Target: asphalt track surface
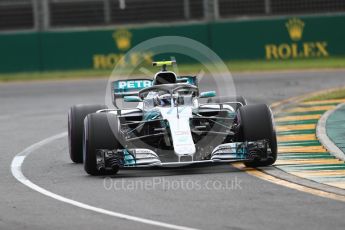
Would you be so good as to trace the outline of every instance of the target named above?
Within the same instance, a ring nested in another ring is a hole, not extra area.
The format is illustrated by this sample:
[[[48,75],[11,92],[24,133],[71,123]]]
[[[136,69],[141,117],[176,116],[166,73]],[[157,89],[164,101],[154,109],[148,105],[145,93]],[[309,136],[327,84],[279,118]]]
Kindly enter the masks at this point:
[[[159,170],[127,170],[110,179],[87,176],[81,165],[72,164],[68,155],[67,138],[60,138],[34,151],[24,162],[23,173],[30,180],[41,187],[64,197],[107,210],[191,228],[206,229],[345,229],[345,203],[305,193],[265,181],[227,165],[211,167]],[[159,227],[122,219],[82,209],[50,198],[30,189],[17,181],[10,172],[10,165],[13,157],[27,147],[46,138],[67,131],[67,112],[70,105],[81,103],[104,103],[105,80],[64,81],[0,84],[0,229],[161,229]],[[272,73],[249,73],[235,74],[234,78],[237,91],[246,97],[250,103],[269,103],[318,90],[345,85],[345,71],[310,71],[306,72]],[[156,187],[150,186],[154,181]]]

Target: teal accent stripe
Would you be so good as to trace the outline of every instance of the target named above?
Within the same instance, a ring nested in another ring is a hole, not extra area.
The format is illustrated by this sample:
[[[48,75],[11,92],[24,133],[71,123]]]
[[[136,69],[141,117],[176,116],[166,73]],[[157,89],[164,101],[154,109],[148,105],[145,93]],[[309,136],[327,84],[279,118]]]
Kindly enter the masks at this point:
[[[285,153],[277,153],[283,156],[288,155],[294,154],[298,155],[297,154],[301,155],[306,154],[323,154],[328,152],[287,152]]]
[[[340,103],[338,102],[332,102],[330,103],[325,103],[309,104],[298,104],[298,107],[306,108],[318,106],[326,106],[337,105]]]
[[[314,129],[310,129],[306,130],[297,130],[285,131],[281,131],[277,132],[277,134],[278,136],[289,135],[307,134],[315,134],[316,130]]]
[[[294,141],[280,142],[279,141],[278,146],[319,146],[321,145],[319,141],[317,140],[312,140],[310,141]]]
[[[345,164],[324,164],[320,165],[314,164],[312,165],[295,165],[279,166],[277,167],[281,168],[286,171],[295,171],[312,170],[344,170],[345,168]]]
[[[303,120],[287,121],[275,122],[276,125],[292,125],[307,124],[316,124],[318,121],[318,119],[312,119],[308,120]]]
[[[281,160],[301,159],[332,159],[336,158],[328,153],[323,154],[319,153],[320,154],[282,154],[278,155],[278,159]]]
[[[321,110],[319,111],[314,111],[298,112],[284,113],[280,113],[277,115],[275,116],[278,117],[295,116],[297,116],[302,115],[300,116],[307,115],[313,115],[322,114],[326,112],[326,110]]]

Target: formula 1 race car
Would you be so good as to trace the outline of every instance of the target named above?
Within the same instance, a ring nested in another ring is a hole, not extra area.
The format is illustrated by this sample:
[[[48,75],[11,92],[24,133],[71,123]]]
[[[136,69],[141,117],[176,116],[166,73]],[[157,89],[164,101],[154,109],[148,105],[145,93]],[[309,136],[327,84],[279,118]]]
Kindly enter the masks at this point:
[[[69,149],[71,160],[76,163],[84,163],[85,171],[89,174],[94,175],[115,174],[122,168],[145,167],[176,167],[194,164],[216,164],[234,162],[241,162],[250,167],[268,166],[273,164],[277,157],[277,146],[276,135],[270,108],[264,104],[248,105],[243,97],[216,97],[216,91],[199,92],[198,82],[196,76],[178,76],[173,72],[167,70],[167,66],[174,64],[173,61],[153,62],[154,66],[161,66],[162,70],[155,74],[153,79],[141,79],[119,80],[112,82],[113,103],[117,109],[109,109],[104,105],[76,105],[71,108],[68,115],[68,127]],[[127,103],[136,102],[138,107],[130,109],[119,109],[116,100],[122,100]],[[204,104],[200,101],[209,99]]]

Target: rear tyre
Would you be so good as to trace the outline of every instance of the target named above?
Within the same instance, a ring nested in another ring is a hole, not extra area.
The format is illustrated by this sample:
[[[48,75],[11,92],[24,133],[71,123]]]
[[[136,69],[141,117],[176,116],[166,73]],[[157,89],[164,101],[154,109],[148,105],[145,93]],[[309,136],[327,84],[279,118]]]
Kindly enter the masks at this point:
[[[260,159],[256,159],[250,162],[246,162],[245,165],[249,167],[253,167],[268,166],[274,164],[277,158],[277,146],[276,133],[274,129],[273,120],[271,111],[267,105],[263,104],[259,104],[257,105],[247,105],[239,108],[237,118],[240,125],[240,133],[242,137],[243,141],[252,141],[267,140],[269,148],[271,149],[271,153],[269,154],[268,158],[264,160]]]
[[[211,103],[217,103],[234,102],[239,102],[243,105],[242,106],[246,105],[247,105],[247,103],[246,99],[242,96],[230,97],[225,96],[223,97],[217,97],[211,98],[206,102]],[[234,109],[237,110],[241,107],[241,105],[239,104],[234,104]]]
[[[70,108],[68,115],[68,132],[69,152],[71,160],[75,163],[82,163],[83,161],[83,146],[82,142],[83,136],[84,120],[87,115],[95,112],[102,109],[107,109],[107,106],[103,105],[75,105]]]
[[[84,168],[87,173],[91,175],[103,175],[116,174],[119,168],[119,167],[113,169],[108,171],[104,170],[98,170],[96,160],[96,154],[97,150],[102,149],[115,150],[123,148],[119,140],[118,129],[118,119],[116,115],[107,113],[94,113],[87,116],[84,121],[84,133],[83,144],[84,164]]]

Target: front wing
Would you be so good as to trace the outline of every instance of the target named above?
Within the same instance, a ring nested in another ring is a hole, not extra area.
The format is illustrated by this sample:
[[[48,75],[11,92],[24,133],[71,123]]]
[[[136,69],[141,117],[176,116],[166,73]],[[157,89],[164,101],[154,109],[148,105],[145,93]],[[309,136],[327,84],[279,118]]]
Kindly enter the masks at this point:
[[[222,144],[218,146],[213,150],[209,159],[201,160],[194,160],[190,158],[180,159],[174,162],[162,162],[157,153],[149,149],[140,149],[142,148],[132,149],[113,150],[101,149],[97,151],[97,165],[98,169],[111,169],[111,165],[107,165],[108,160],[111,159],[116,158],[120,165],[121,168],[129,168],[152,167],[178,167],[190,165],[217,164],[221,164],[235,162],[241,162],[252,161],[257,158],[264,159],[267,155],[267,143],[264,141],[260,141],[256,142],[238,142]]]

